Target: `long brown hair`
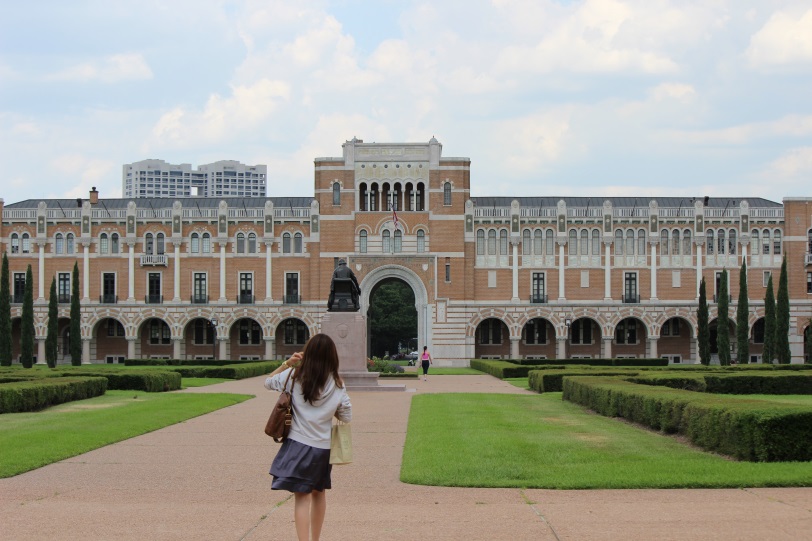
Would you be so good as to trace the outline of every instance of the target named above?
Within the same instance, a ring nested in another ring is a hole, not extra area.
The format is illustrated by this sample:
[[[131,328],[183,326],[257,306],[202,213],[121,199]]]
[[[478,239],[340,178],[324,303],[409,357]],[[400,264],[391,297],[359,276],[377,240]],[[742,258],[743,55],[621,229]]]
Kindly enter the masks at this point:
[[[303,357],[300,365],[296,372],[296,378],[300,383],[305,401],[312,403],[319,399],[330,374],[335,381],[337,386],[343,388],[344,384],[338,372],[339,366],[339,360],[334,341],[326,334],[318,333],[311,337],[306,344],[303,353]]]

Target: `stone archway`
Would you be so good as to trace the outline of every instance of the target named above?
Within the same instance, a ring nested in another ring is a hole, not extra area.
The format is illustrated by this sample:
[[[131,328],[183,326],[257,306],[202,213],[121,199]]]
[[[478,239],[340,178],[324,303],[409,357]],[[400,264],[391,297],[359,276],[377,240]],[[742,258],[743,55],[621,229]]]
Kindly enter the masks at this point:
[[[360,297],[361,313],[366,315],[370,305],[370,295],[376,285],[381,282],[388,279],[399,279],[406,283],[414,292],[418,323],[417,328],[418,350],[425,346],[432,350],[432,334],[429,327],[430,319],[429,315],[431,306],[428,301],[428,292],[422,280],[411,270],[405,267],[397,265],[384,265],[369,272],[360,282],[361,293]]]

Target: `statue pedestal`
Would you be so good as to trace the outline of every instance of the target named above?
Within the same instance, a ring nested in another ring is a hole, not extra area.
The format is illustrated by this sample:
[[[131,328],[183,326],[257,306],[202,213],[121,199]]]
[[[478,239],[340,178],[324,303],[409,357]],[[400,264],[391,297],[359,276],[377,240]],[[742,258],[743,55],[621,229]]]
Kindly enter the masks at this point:
[[[379,386],[377,372],[368,372],[366,363],[367,331],[366,317],[359,312],[327,312],[323,317],[321,323],[321,332],[331,337],[335,343],[339,358],[339,373],[349,391],[405,391],[405,384]]]

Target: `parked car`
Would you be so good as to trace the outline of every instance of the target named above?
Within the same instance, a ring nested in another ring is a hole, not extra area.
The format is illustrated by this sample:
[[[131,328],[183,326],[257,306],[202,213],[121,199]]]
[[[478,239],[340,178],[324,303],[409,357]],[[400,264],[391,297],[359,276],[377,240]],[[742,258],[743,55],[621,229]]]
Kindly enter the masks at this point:
[[[407,363],[411,366],[413,366],[416,364],[416,360],[419,358],[419,354],[416,350],[406,355],[406,359],[408,359],[410,363]]]

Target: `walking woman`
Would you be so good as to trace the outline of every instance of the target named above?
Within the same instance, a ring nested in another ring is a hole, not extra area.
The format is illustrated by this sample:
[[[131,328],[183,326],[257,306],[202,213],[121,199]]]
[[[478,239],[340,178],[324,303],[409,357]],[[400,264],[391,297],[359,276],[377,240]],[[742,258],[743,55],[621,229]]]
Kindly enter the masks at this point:
[[[265,380],[265,388],[282,392],[289,370],[294,370],[291,378],[293,419],[289,435],[280,448],[271,466],[270,473],[273,477],[272,490],[289,490],[295,497],[294,516],[297,534],[299,541],[319,541],[326,510],[326,489],[331,488],[331,472],[332,466],[329,462],[332,417],[336,417],[343,422],[350,422],[352,414],[350,400],[338,371],[339,359],[333,339],[324,334],[316,334],[306,343],[303,352],[296,352]]]
[[[423,351],[421,357],[421,364],[423,371],[423,380],[427,382],[427,375],[430,364],[434,364],[433,363],[430,353],[427,350],[427,346],[424,346]]]

